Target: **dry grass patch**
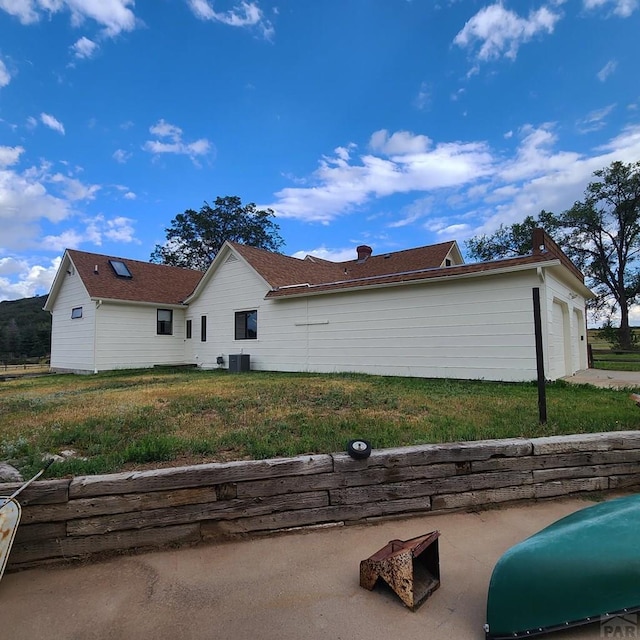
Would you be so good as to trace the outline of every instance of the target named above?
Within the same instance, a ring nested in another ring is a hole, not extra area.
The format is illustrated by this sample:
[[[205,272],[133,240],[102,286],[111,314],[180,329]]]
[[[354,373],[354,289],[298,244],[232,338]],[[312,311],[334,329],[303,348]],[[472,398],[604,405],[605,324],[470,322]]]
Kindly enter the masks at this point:
[[[424,443],[639,428],[640,413],[624,392],[554,383],[547,387],[549,423],[543,427],[538,424],[537,391],[535,384],[509,384],[351,375],[327,375],[254,372],[236,375],[223,371],[147,371],[112,372],[90,376],[53,376],[9,381],[0,384],[0,457],[12,460],[27,473],[39,466],[42,455],[72,448],[87,460],[74,460],[52,467],[50,474],[98,473],[126,468],[331,452],[343,450],[347,440],[357,437],[370,439],[374,447],[389,447]]]

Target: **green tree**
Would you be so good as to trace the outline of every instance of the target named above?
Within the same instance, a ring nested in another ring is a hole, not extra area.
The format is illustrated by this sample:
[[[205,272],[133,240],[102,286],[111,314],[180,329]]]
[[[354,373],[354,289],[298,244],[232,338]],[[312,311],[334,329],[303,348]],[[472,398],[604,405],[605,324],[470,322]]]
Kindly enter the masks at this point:
[[[189,209],[175,217],[166,231],[166,243],[157,245],[151,255],[151,261],[157,263],[202,270],[206,270],[224,243],[228,240],[277,252],[284,243],[279,233],[279,226],[273,221],[274,213],[271,209],[259,210],[253,202],[243,206],[240,198],[236,196],[216,197],[213,207],[206,202],[199,211]]]
[[[484,234],[467,240],[466,245],[469,256],[473,259],[480,261],[488,261],[505,258],[527,255],[532,250],[532,238],[533,230],[538,227],[545,228],[549,233],[558,227],[558,221],[552,213],[542,210],[538,217],[527,216],[522,223],[515,223],[509,226],[501,224],[497,231],[488,236]]]
[[[50,354],[51,328],[51,314],[42,308],[46,300],[46,296],[38,296],[30,298],[0,302],[0,362],[16,362],[27,358],[42,358]]]
[[[583,200],[575,202],[572,207],[559,215],[542,211],[538,218],[529,217],[522,223],[500,228],[495,234],[471,239],[467,244],[469,255],[475,259],[486,260],[515,255],[514,248],[522,255],[531,249],[530,240],[525,252],[524,239],[536,225],[544,227],[584,274],[588,284],[597,296],[592,308],[606,313],[609,319],[618,310],[620,314],[619,345],[627,350],[633,346],[632,332],[629,323],[629,309],[640,297],[640,274],[638,261],[640,249],[640,162],[626,164],[615,160],[609,167],[593,172],[596,179],[587,186]]]
[[[632,348],[633,342],[629,319],[629,309],[638,299],[640,292],[640,276],[638,259],[640,248],[640,162],[626,164],[616,161],[606,168],[593,172],[598,179],[587,186],[584,199],[577,202],[560,216],[565,235],[563,241],[567,253],[584,273],[597,296],[599,307],[607,310],[609,317],[616,309],[620,312],[619,342],[621,347],[627,349]]]

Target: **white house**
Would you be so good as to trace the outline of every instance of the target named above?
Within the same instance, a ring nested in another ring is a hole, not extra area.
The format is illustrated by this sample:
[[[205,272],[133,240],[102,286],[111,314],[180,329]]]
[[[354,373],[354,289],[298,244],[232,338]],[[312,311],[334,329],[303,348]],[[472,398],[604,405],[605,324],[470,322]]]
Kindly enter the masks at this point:
[[[227,241],[205,273],[67,250],[45,308],[53,312],[52,369],[88,372],[110,369],[184,363],[212,369],[249,362],[251,369],[278,371],[359,372],[383,375],[521,381],[537,379],[537,353],[543,358],[546,379],[556,379],[587,367],[585,304],[591,294],[578,270],[542,230],[535,231],[531,255],[483,263],[465,264],[455,241],[380,255],[361,245],[354,260],[338,263],[311,257],[297,259]],[[540,336],[536,350],[534,297],[538,297]]]
[[[88,373],[121,368],[142,368],[162,364],[184,363],[185,354],[185,315],[187,307],[183,302],[203,276],[203,272],[157,265],[73,250],[66,250],[44,307],[52,314],[51,368],[57,371]]]

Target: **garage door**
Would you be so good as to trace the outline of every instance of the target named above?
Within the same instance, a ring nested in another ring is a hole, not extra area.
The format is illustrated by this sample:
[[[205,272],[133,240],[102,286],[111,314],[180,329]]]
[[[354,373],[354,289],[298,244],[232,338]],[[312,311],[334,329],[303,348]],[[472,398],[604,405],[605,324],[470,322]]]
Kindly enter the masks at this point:
[[[565,307],[561,302],[553,301],[553,307],[552,322],[550,340],[550,353],[549,355],[550,369],[548,377],[552,380],[569,374],[566,359],[567,334],[565,318]]]

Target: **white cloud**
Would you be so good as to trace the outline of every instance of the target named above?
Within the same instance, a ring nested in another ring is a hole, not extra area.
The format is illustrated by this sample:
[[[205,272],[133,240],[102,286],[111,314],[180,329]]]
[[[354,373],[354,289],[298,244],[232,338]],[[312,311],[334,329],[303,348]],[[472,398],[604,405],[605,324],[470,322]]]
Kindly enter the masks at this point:
[[[119,163],[124,164],[132,157],[132,153],[126,151],[122,149],[117,149],[111,156]]]
[[[498,59],[504,56],[510,59],[515,59],[520,46],[538,35],[553,32],[555,26],[561,15],[544,6],[535,11],[531,11],[526,19],[521,17],[498,2],[483,8],[468,21],[454,39],[453,43],[463,48],[473,48],[476,44],[480,44],[476,59],[483,61]]]
[[[11,79],[11,75],[8,70],[4,61],[0,60],[0,88],[8,85]]]
[[[257,2],[250,2],[243,0],[234,8],[226,12],[216,12],[208,0],[187,0],[188,5],[196,17],[202,20],[206,20],[218,22],[233,27],[256,29],[264,39],[271,40],[275,32],[273,25],[265,16]]]
[[[74,229],[66,229],[58,235],[48,235],[43,238],[40,244],[40,246],[43,250],[63,252],[66,248],[78,248],[86,238]]]
[[[606,126],[606,117],[615,109],[616,105],[612,104],[605,107],[591,112],[583,119],[578,124],[578,128],[581,133],[587,133],[599,130]]]
[[[302,219],[308,221],[328,222],[375,198],[381,198],[395,193],[428,192],[453,187],[461,187],[491,173],[493,160],[485,143],[441,143],[433,146],[428,137],[401,131],[390,135],[385,129],[372,134],[369,145],[372,150],[389,157],[382,157],[373,153],[363,155],[353,162],[345,153],[346,147],[338,147],[334,157],[323,157],[310,182],[313,186],[285,188],[275,194],[277,201],[268,205],[281,217]]]
[[[72,213],[68,202],[48,192],[46,185],[46,178],[40,169],[32,167],[20,173],[14,170],[0,169],[0,223],[3,229],[2,238],[3,247],[11,246],[8,241],[8,236],[14,235],[19,237],[19,233],[12,234],[12,229],[21,225],[28,226],[39,219],[43,218],[53,222],[60,222]],[[25,235],[25,243],[20,242],[21,246],[31,242],[33,237]]]
[[[24,153],[24,148],[19,146],[15,147],[0,146],[0,169],[17,163],[19,159],[21,154]]]
[[[532,178],[546,173],[556,171],[574,162],[578,158],[577,154],[569,152],[553,152],[553,147],[557,142],[557,137],[553,130],[553,125],[547,123],[537,128],[530,125],[523,126],[520,131],[521,142],[514,158],[503,162],[497,174],[500,180],[512,182]]]
[[[432,212],[434,203],[434,198],[430,196],[422,198],[418,198],[408,206],[404,207],[400,213],[401,217],[387,225],[391,228],[399,228],[412,225],[419,220],[425,218]]]
[[[212,145],[205,137],[192,142],[185,142],[182,138],[182,129],[161,119],[156,124],[151,126],[149,130],[154,135],[159,138],[165,138],[169,141],[161,140],[147,140],[143,146],[143,149],[155,155],[166,154],[187,155],[195,164],[197,157],[208,155],[212,150]]]
[[[428,137],[423,135],[414,135],[413,133],[405,131],[400,131],[393,133],[390,137],[387,130],[380,130],[371,135],[369,146],[375,152],[379,152],[385,155],[396,155],[421,153],[425,153],[432,143]]]
[[[615,160],[634,163],[640,156],[640,125],[630,126],[604,145],[584,154],[562,146],[554,123],[545,123],[537,126],[526,125],[514,132],[508,144],[517,141],[516,150],[507,153],[502,149],[492,149],[484,142],[432,142],[428,136],[405,132],[376,131],[370,136],[369,153],[357,156],[352,144],[339,147],[332,157],[322,157],[317,170],[308,178],[306,185],[288,187],[277,192],[272,203],[264,205],[273,209],[279,217],[327,224],[339,216],[354,212],[361,205],[384,202],[385,198],[402,195],[416,196],[412,203],[405,205],[393,218],[387,214],[389,228],[416,226],[422,223],[425,228],[448,240],[453,232],[458,239],[482,233],[492,233],[500,225],[521,221],[526,215],[537,215],[542,209],[561,212],[583,197],[585,187],[593,178],[593,172],[607,166]],[[612,110],[612,106],[588,115],[595,122]],[[435,214],[446,210],[446,216]]]
[[[22,24],[30,24],[39,21],[38,8],[37,3],[34,7],[34,0],[0,0],[0,8],[11,15],[17,17]]]
[[[87,242],[100,247],[105,240],[126,243],[137,242],[132,219],[120,216],[112,219],[107,219],[101,214],[94,217],[79,220],[83,226],[79,228],[75,227],[65,229],[59,235],[47,235],[40,244],[41,248],[50,251],[63,251],[67,248],[76,248]]]
[[[38,295],[49,290],[60,265],[61,257],[59,256],[51,260],[45,260],[41,258],[36,258],[29,260],[23,258],[17,259],[12,257],[0,258],[0,301],[18,299]],[[34,263],[38,260],[42,260],[46,266]]]
[[[104,232],[105,237],[112,241],[119,242],[130,243],[135,241],[135,231],[132,219],[120,216],[111,220],[107,220]]]
[[[127,191],[124,195],[123,197],[128,200],[135,200],[137,197],[135,193],[130,191]]]
[[[602,82],[603,82],[610,76],[615,72],[618,63],[614,60],[609,60],[604,66],[597,74],[597,78]]]
[[[151,126],[149,132],[159,137],[168,137],[174,140],[179,140],[182,135],[182,129],[165,121],[164,119],[160,119],[156,124]]]
[[[513,185],[516,189],[513,196],[502,205],[486,207],[481,215],[485,220],[470,230],[469,236],[495,231],[500,224],[510,224],[521,221],[528,215],[536,215],[543,209],[556,212],[560,212],[572,206],[575,201],[582,199],[587,184],[593,180],[593,172],[609,165],[614,161],[635,162],[640,156],[640,124],[626,128],[607,143],[595,149],[591,155],[555,150],[549,145],[546,151],[546,162],[548,169],[543,173],[539,173]],[[489,202],[490,197],[484,201]]]
[[[92,57],[100,46],[97,43],[83,36],[73,44],[71,48],[75,57],[79,59],[88,59]]]
[[[135,27],[137,22],[135,16],[130,8],[134,6],[134,0],[0,0],[0,9],[14,16],[24,25],[36,23],[43,18],[60,12],[67,11],[71,14],[71,22],[73,26],[78,27],[88,19],[96,22],[102,29],[102,35],[109,37],[113,37],[124,31],[132,31]]]
[[[63,124],[57,120],[54,116],[44,113],[40,113],[40,120],[43,124],[51,129],[60,133],[63,135],[65,134],[65,130]]]
[[[94,200],[96,193],[102,188],[98,185],[87,185],[76,179],[58,173],[48,177],[47,180],[51,183],[60,184],[63,195],[70,201]]]
[[[584,7],[588,10],[593,10],[601,8],[612,8],[612,13],[619,17],[626,18],[632,15],[632,14],[639,6],[638,0],[583,0]]]
[[[75,204],[93,200],[100,189],[99,185],[86,184],[77,179],[52,170],[51,164],[46,162],[20,170],[17,166],[25,149],[21,147],[0,147],[0,227],[3,231],[0,235],[0,251],[6,253],[41,246],[42,228],[44,224],[58,225],[77,216],[78,212],[74,209]],[[43,245],[51,244],[51,238],[46,238]]]

